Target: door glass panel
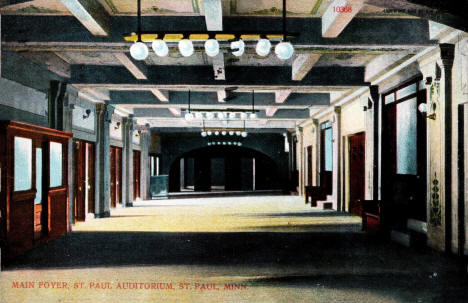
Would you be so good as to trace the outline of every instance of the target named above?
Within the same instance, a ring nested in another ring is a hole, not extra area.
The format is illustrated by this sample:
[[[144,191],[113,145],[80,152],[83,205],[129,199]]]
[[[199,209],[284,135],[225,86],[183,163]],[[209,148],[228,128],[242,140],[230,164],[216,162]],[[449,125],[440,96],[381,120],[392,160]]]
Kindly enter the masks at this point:
[[[62,162],[63,164],[62,157],[62,144],[60,143],[54,142],[50,142],[50,187],[55,187],[62,186]]]
[[[333,169],[333,163],[332,159],[333,149],[332,130],[333,129],[329,128],[325,130],[325,171],[332,171]]]
[[[35,200],[35,204],[41,204],[42,200],[42,149],[40,148],[36,148],[36,187],[37,191]]]
[[[391,103],[395,101],[394,95],[395,97],[394,93],[392,93],[386,96],[385,97],[385,103],[386,105]]]
[[[27,190],[31,189],[32,185],[32,140],[27,138],[19,137],[15,137],[14,140],[14,190],[17,191]]]
[[[401,99],[412,94],[416,93],[417,89],[417,83],[415,83],[413,84],[403,88],[398,91],[397,92],[397,99]]]
[[[397,104],[397,174],[406,174],[417,175],[417,102],[416,97],[407,101]]]

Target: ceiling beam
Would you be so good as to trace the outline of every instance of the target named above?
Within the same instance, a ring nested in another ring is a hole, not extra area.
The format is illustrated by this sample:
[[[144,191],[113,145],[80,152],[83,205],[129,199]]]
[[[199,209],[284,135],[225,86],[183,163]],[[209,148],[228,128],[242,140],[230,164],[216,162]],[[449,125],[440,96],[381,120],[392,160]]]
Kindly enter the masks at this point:
[[[84,90],[89,94],[101,100],[109,101],[110,100],[110,96],[109,91],[92,88],[85,88]]]
[[[156,84],[162,86],[172,86],[176,85],[187,86],[193,85],[200,86],[219,85],[219,81],[213,79],[211,66],[183,66],[169,65],[147,66],[146,76],[147,81],[143,83],[125,71],[128,67],[132,72],[136,72],[128,62],[132,62],[126,55],[127,61],[126,66],[71,65],[71,71],[72,75],[70,83],[78,85],[85,84],[92,86],[100,86],[112,84],[116,87],[121,87],[128,85],[142,84],[147,85]],[[291,79],[291,69],[287,66],[226,66],[227,79],[221,85],[226,86],[261,86],[265,89],[279,89],[278,86],[286,87],[319,86],[357,86],[368,85],[364,81],[364,67],[349,67],[337,66],[315,67],[299,82]]]
[[[151,131],[159,133],[168,131],[173,132],[178,131],[183,133],[192,132],[199,132],[203,124],[199,121],[187,121],[183,119],[176,119],[146,119],[151,127]],[[261,133],[274,131],[282,133],[287,129],[295,128],[297,122],[293,120],[264,120],[269,122],[266,124],[259,123],[259,120],[255,121],[246,121],[246,129],[254,128],[256,133]],[[217,122],[211,122],[208,124],[210,128],[226,128],[222,120]],[[243,128],[243,123],[233,123],[231,127],[235,128],[236,127]]]
[[[138,66],[137,65],[126,53],[114,53],[115,58],[138,80],[147,80],[147,78],[144,72],[143,73],[143,68]]]
[[[98,1],[90,0],[60,0],[67,8],[81,23],[89,32],[96,36],[108,36],[110,29],[110,18],[108,14],[102,6]],[[61,30],[66,30],[64,29],[58,29]]]
[[[221,0],[202,0],[203,2],[203,9],[205,17],[206,27],[208,31],[222,31],[223,29],[223,14],[222,16],[223,11],[222,4]]]
[[[439,23],[467,32],[468,30],[468,20],[466,17],[466,11],[468,11],[468,4],[466,1],[452,0],[446,0],[442,1],[436,0],[365,0],[366,4],[383,8],[389,13],[402,13],[423,18]]]
[[[291,93],[291,91],[289,90],[282,90],[280,91],[276,91],[275,94],[275,102],[278,103],[284,103]]]
[[[217,93],[218,102],[224,103],[227,96],[227,92],[224,90],[218,90]]]
[[[309,51],[318,50],[338,49],[337,46],[350,50],[357,48],[370,49],[397,49],[403,47],[427,45],[435,45],[436,42],[429,39],[428,20],[412,18],[363,18],[352,20],[338,38],[330,39],[322,37],[321,24],[321,18],[288,18],[288,31],[300,33],[292,42],[297,50],[303,48]],[[34,16],[2,15],[2,27],[9,30],[2,33],[2,42],[19,42],[32,43],[36,46],[46,46],[50,42],[62,47],[66,46],[63,42],[72,44],[76,42],[75,48],[93,47],[98,50],[128,51],[130,44],[123,41],[123,33],[130,33],[136,30],[135,17],[125,17],[115,16],[111,17],[112,28],[106,38],[94,36],[79,23],[73,16]],[[206,24],[203,16],[148,16],[143,18],[143,23],[152,26],[146,26],[144,30],[157,30],[163,32],[172,32],[178,29],[189,29],[195,31],[206,31]],[[265,32],[265,29],[282,29],[281,17],[237,17],[223,17],[223,31],[246,32]],[[399,28],[398,32],[393,30],[391,35],[381,34],[387,33],[389,28]],[[171,49],[177,45],[170,44]]]
[[[157,88],[153,88],[149,90],[162,102],[169,102],[169,91],[165,90],[155,89]]]
[[[324,13],[322,17],[322,33],[323,37],[330,38],[337,38],[340,34],[347,26],[358,12],[360,11],[364,4],[364,0],[333,0],[329,5]]]
[[[316,63],[317,63],[321,56],[320,54],[308,53],[310,54],[300,54],[297,56],[293,62],[292,67],[292,80],[296,81],[300,81],[304,79],[304,78],[309,72]]]
[[[149,91],[142,90],[138,91],[110,91],[111,104],[122,105],[145,105],[150,104],[154,107],[188,107],[188,91],[170,91],[169,95],[171,102],[169,106],[167,103],[161,104],[155,104],[153,95]],[[252,94],[247,92],[239,93],[238,92],[232,93],[232,99],[227,103],[219,103],[216,91],[210,92],[197,92],[191,91],[191,105],[197,108],[204,107],[210,108],[215,106],[219,108],[245,108],[250,109],[252,105]],[[330,95],[327,93],[291,93],[286,103],[281,104],[281,108],[306,108],[312,106],[326,106],[330,104]],[[255,93],[255,108],[263,107],[278,106],[274,93]]]
[[[214,79],[217,80],[226,80],[226,76],[224,59],[224,55],[221,51],[219,54],[212,58],[213,69],[214,73]]]
[[[271,119],[290,120],[294,120],[305,119],[309,118],[309,109],[281,109],[276,112],[275,117],[269,116],[263,111],[259,111],[257,114],[258,119]],[[166,108],[133,108],[134,118],[142,118],[146,119],[157,118],[168,118],[186,120],[181,116],[175,118],[170,109]]]
[[[279,106],[272,106],[268,108],[267,108],[265,112],[266,116],[269,117],[273,117],[279,108]]]
[[[174,116],[179,117],[181,116],[181,112],[180,108],[177,108],[171,107],[167,109],[174,115]]]
[[[40,66],[43,66],[60,77],[69,78],[71,77],[70,64],[65,61],[53,52],[22,52],[21,55],[29,59],[33,62]]]

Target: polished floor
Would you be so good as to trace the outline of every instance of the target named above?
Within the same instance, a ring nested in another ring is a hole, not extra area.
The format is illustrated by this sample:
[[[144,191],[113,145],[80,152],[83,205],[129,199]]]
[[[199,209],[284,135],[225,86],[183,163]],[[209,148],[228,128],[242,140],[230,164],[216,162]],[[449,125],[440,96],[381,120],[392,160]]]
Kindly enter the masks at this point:
[[[110,218],[92,220],[74,225],[72,233],[33,251],[13,262],[0,274],[1,296],[0,302],[468,302],[468,281],[456,260],[428,250],[417,250],[401,247],[361,233],[360,218],[337,212],[315,210],[304,204],[302,198],[291,196],[255,196],[251,197],[218,197],[198,199],[178,199],[137,202],[134,207],[114,209]]]

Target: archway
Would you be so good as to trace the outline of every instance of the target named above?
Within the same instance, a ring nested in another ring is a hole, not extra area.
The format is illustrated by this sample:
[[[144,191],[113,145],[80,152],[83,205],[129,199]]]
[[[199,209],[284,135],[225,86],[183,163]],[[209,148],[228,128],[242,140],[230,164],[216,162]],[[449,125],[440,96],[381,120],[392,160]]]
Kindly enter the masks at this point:
[[[181,155],[172,162],[169,173],[169,192],[188,191],[236,191],[269,190],[280,189],[280,177],[278,173],[278,166],[273,159],[261,152],[248,148],[236,146],[209,146],[201,148],[195,149]]]

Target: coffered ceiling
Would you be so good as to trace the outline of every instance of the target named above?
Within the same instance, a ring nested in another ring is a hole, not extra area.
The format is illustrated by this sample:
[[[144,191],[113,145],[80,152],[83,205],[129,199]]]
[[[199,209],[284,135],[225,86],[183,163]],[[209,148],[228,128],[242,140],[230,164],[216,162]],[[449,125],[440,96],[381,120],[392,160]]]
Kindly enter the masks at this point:
[[[422,11],[430,18],[441,8],[437,1],[422,1],[351,0],[347,1],[327,0],[287,0],[287,31],[299,34],[292,42],[296,51],[290,60],[281,60],[272,52],[266,57],[259,57],[255,51],[255,41],[247,41],[245,53],[239,57],[232,55],[227,41],[221,41],[221,54],[214,58],[205,55],[202,42],[194,42],[195,52],[190,58],[181,56],[175,42],[169,42],[169,54],[165,57],[159,57],[151,51],[145,61],[136,61],[129,56],[130,43],[124,41],[124,36],[136,31],[136,0],[0,0],[0,13],[2,17],[2,49],[6,59],[9,53],[16,53],[36,64],[45,67],[93,99],[107,102],[133,115],[142,123],[149,123],[156,127],[185,127],[196,126],[200,123],[184,121],[183,114],[187,106],[187,91],[193,91],[193,109],[245,109],[251,107],[251,94],[255,91],[256,108],[259,112],[258,119],[247,122],[251,128],[291,128],[308,118],[310,114],[333,103],[334,96],[345,95],[356,89],[370,85],[365,74],[377,75],[393,64],[412,57],[426,48],[437,44],[429,38],[428,20],[420,17]],[[218,16],[206,15],[204,0],[142,0],[142,26],[145,31],[205,31],[211,25],[225,32],[255,31],[259,32],[282,31],[282,0],[205,0],[223,7]],[[455,13],[445,11],[437,21],[463,29],[467,22]],[[353,9],[347,13],[331,13],[332,7],[341,6],[342,2]],[[215,73],[221,69],[224,77],[218,78]]]

